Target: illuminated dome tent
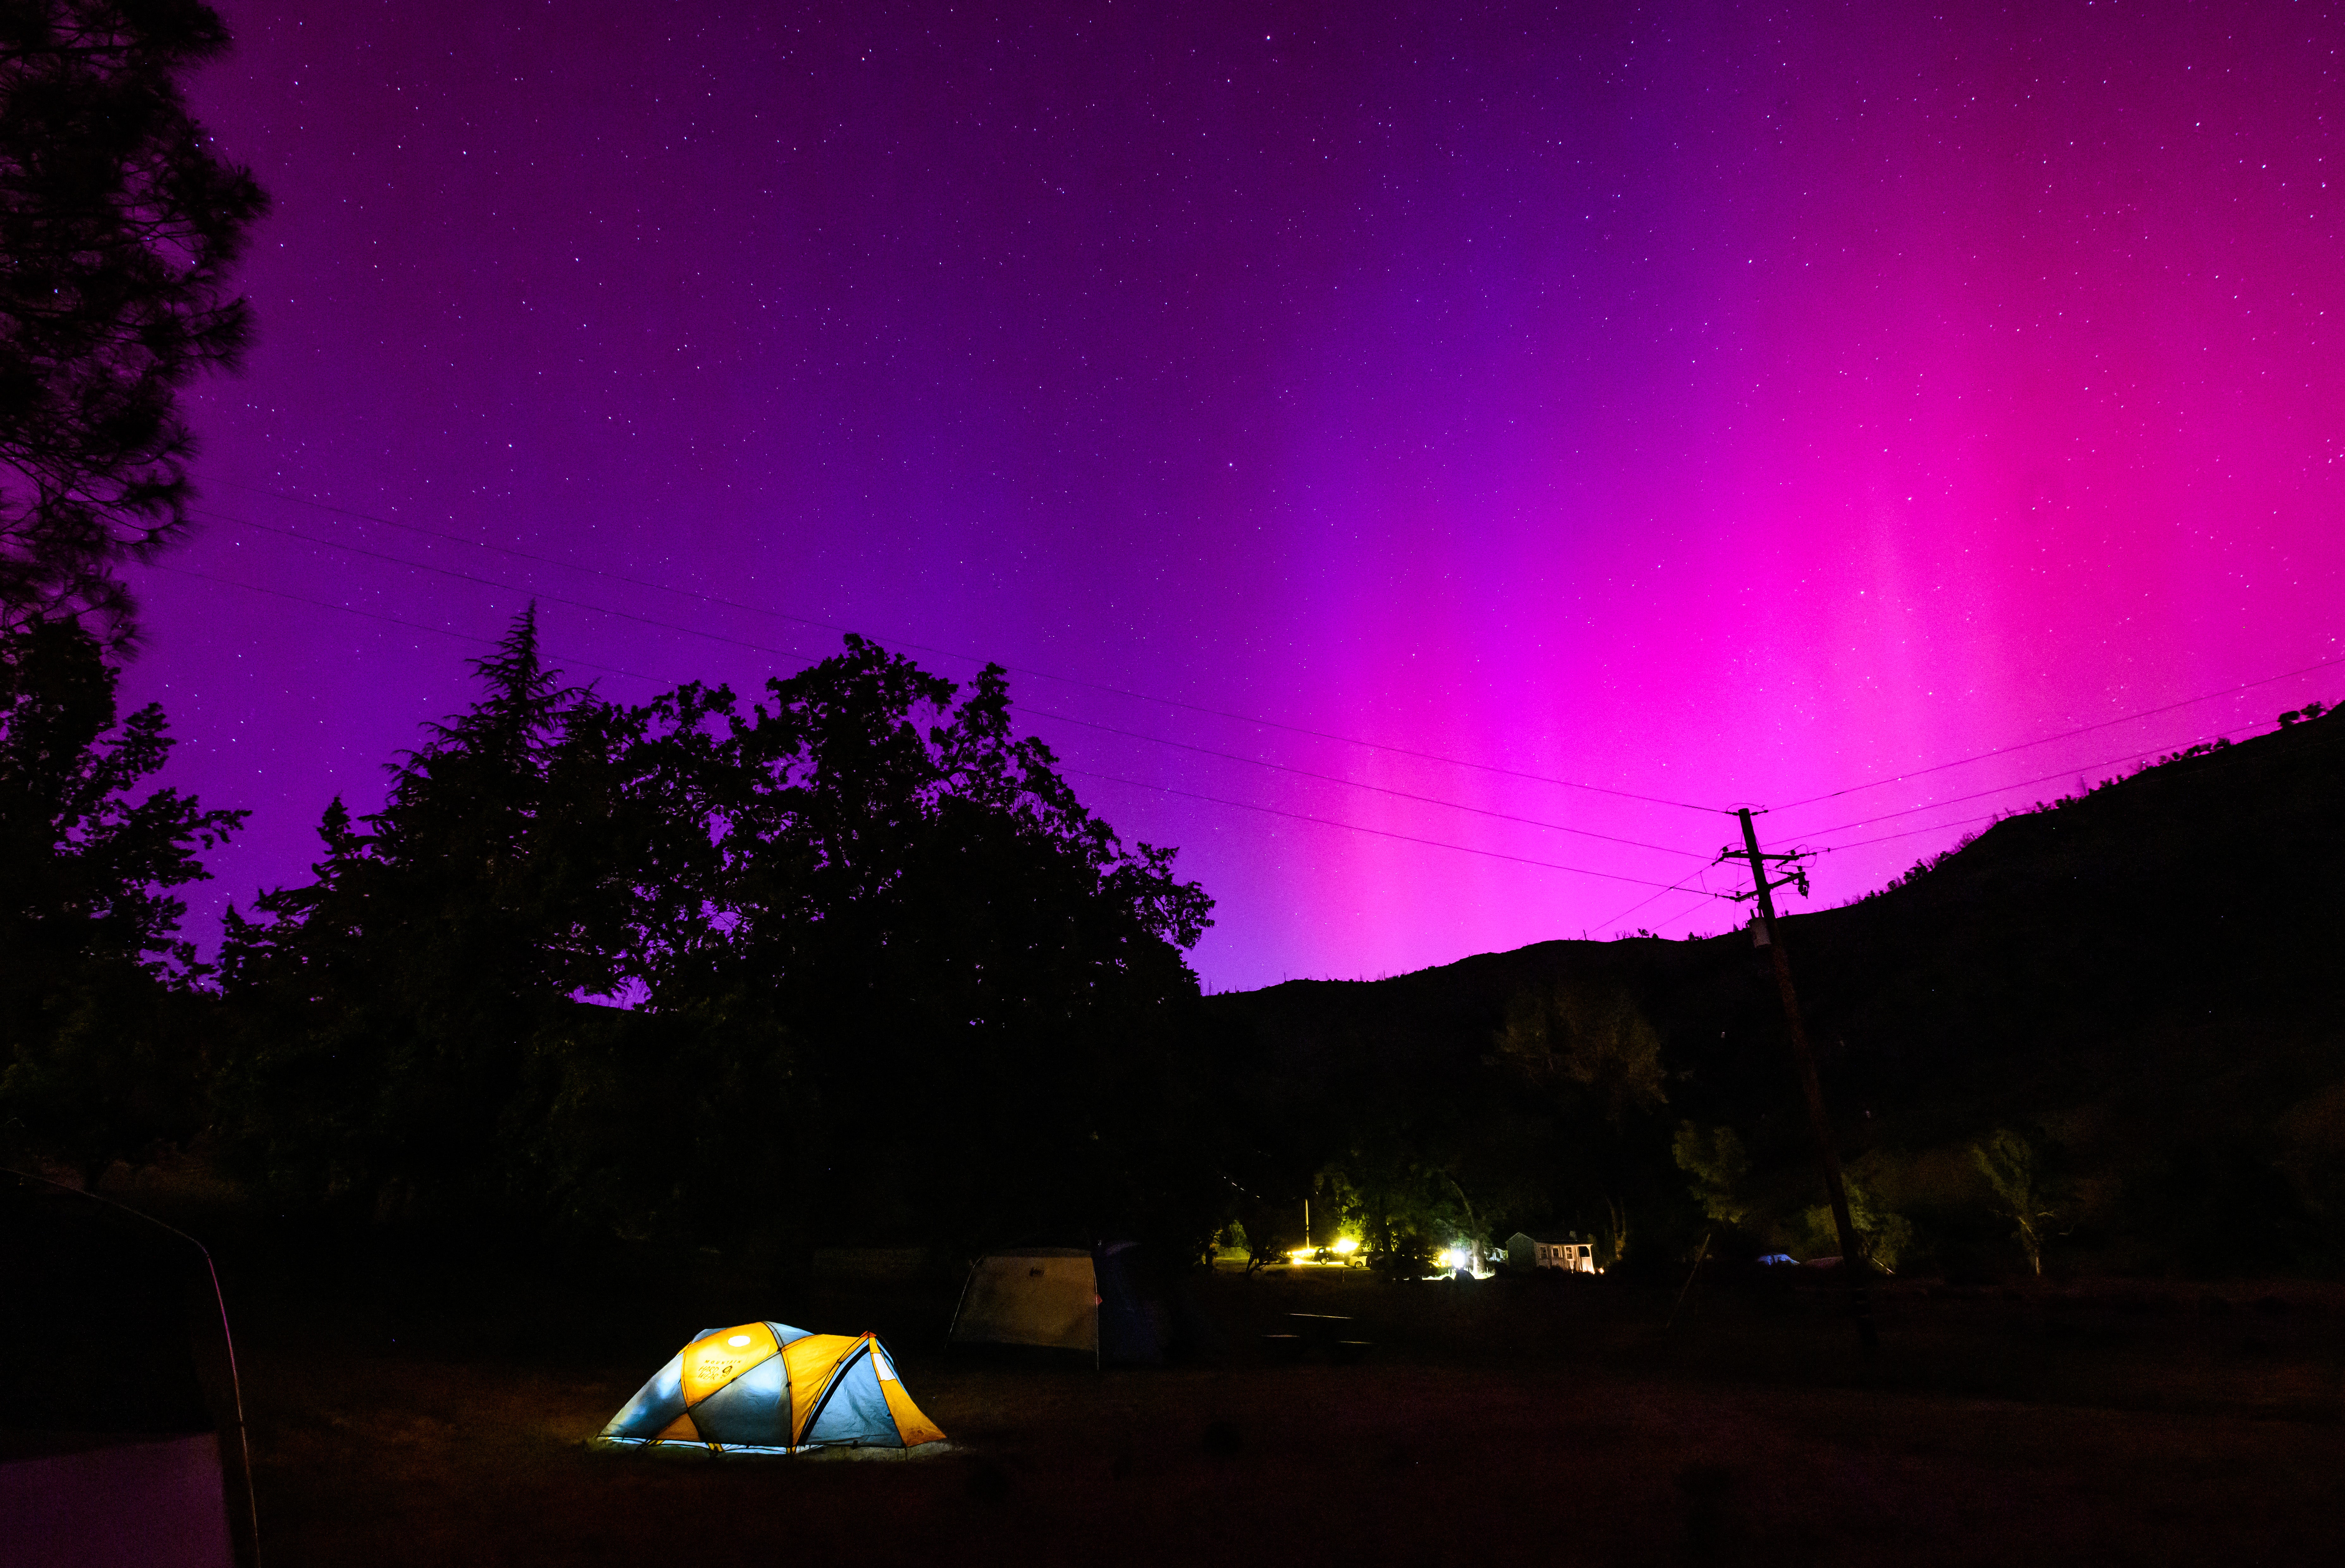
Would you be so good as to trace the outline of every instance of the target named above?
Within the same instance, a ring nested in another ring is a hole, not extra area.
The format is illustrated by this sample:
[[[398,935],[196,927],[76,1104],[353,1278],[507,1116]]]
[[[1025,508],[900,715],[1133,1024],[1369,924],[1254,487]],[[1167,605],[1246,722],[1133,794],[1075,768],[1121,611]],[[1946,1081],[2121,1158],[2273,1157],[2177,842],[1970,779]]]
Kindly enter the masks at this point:
[[[701,1332],[631,1399],[599,1435],[600,1443],[628,1446],[680,1445],[719,1452],[787,1453],[819,1447],[909,1449],[943,1441],[944,1435],[911,1401],[877,1335],[820,1335],[779,1323],[756,1322]]]

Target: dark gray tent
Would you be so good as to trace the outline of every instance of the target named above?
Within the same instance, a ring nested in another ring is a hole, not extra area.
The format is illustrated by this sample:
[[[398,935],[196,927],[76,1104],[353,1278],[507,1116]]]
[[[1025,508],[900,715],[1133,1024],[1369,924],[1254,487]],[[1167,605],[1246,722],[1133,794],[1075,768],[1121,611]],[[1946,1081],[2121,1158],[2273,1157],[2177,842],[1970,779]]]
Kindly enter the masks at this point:
[[[93,1568],[165,1563],[179,1568],[255,1568],[258,1559],[253,1500],[232,1349],[209,1254],[187,1236],[126,1207],[20,1173],[0,1172],[0,1556],[13,1568]]]

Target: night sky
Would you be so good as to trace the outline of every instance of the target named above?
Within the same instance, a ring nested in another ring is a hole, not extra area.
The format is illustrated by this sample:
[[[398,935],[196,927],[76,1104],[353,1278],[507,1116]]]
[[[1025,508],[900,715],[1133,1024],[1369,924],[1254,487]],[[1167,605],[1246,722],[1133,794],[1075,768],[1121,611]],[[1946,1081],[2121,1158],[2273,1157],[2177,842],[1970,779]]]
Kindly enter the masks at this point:
[[[1853,897],[2005,809],[2345,690],[2345,262],[2340,233],[2340,6],[2309,4],[1015,6],[223,3],[237,49],[194,84],[198,114],[276,199],[242,276],[261,323],[248,374],[196,389],[204,533],[137,581],[147,634],[127,695],[164,700],[182,743],[170,777],[254,818],[194,902],[208,943],[224,901],[305,876],[328,798],[378,805],[388,759],[471,696],[464,664],[534,596],[558,663],[628,701],[697,677],[751,689],[863,632],[957,679],[993,658],[1091,804],[1129,838],[1173,844],[1220,905],[1193,962],[1210,988],[1395,972],[1557,936],[1722,930],[1739,912],[1700,891],[1735,803],[1768,804],[1767,840],[1821,848],[1815,903]],[[1814,799],[2091,725],[2062,740]]]

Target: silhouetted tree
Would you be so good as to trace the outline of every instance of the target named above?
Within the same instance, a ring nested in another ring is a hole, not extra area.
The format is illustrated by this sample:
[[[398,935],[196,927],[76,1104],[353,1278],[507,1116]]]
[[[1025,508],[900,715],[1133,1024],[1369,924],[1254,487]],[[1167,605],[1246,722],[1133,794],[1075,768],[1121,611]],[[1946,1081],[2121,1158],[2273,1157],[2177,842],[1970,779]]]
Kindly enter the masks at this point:
[[[1603,1265],[1608,1268],[1627,1254],[1635,1211],[1652,1190],[1653,1114],[1668,1101],[1659,1034],[1627,987],[1617,980],[1584,977],[1528,988],[1514,996],[1496,1041],[1495,1061],[1549,1096],[1564,1126],[1565,1165],[1576,1185],[1592,1189],[1605,1209],[1600,1238]]]
[[[65,610],[93,610],[118,641],[129,636],[133,606],[117,571],[124,560],[147,560],[186,532],[193,438],[178,409],[178,391],[199,371],[235,366],[250,338],[249,306],[228,293],[228,275],[267,200],[248,171],[220,160],[183,104],[180,77],[228,47],[219,16],[195,0],[0,0],[0,627]]]
[[[1672,1151],[1678,1166],[1689,1176],[1691,1193],[1710,1219],[1729,1226],[1742,1226],[1751,1211],[1744,1191],[1750,1174],[1750,1160],[1740,1135],[1730,1126],[1703,1128],[1690,1122],[1682,1122],[1673,1141]]]
[[[1555,1087],[1576,1084],[1615,1124],[1631,1111],[1655,1109],[1667,1099],[1658,1034],[1624,986],[1579,980],[1525,990],[1513,1000],[1497,1043],[1501,1056],[1517,1066],[1531,1082]]]
[[[1871,1188],[1852,1172],[1844,1180],[1850,1216],[1865,1258],[1883,1271],[1893,1273],[1904,1252],[1913,1245],[1914,1230],[1910,1220],[1881,1205]],[[1839,1255],[1841,1243],[1832,1210],[1822,1204],[1803,1210],[1799,1222],[1800,1246],[1812,1257]]]
[[[1170,875],[1172,851],[1123,845],[1081,807],[1041,743],[1011,733],[1001,671],[987,669],[967,693],[860,639],[743,708],[726,689],[691,686],[627,712],[562,687],[539,659],[533,619],[523,617],[496,657],[477,662],[486,694],[396,770],[386,807],[360,823],[330,808],[313,881],[263,897],[254,920],[233,919],[225,963],[249,1042],[223,1097],[249,1162],[291,1193],[371,1201],[379,1212],[486,1204],[579,1230],[672,1237],[772,1227],[777,1208],[917,1240],[1176,1222],[1203,1237],[1215,1217],[1208,1172],[1180,1136],[1204,1114],[1177,1015],[1197,989],[1181,952],[1205,927],[1205,895]],[[579,1005],[585,996],[625,1002],[628,1012]]]
[[[385,1214],[459,1204],[499,1206],[513,1196],[515,1136],[536,1039],[577,994],[607,995],[621,988],[628,866],[614,824],[626,719],[587,692],[563,686],[541,659],[533,609],[519,617],[495,654],[472,664],[485,691],[472,708],[431,728],[428,741],[396,767],[382,810],[357,820],[335,799],[320,826],[326,853],[309,884],[261,895],[250,920],[231,910],[222,961],[228,993],[242,1013],[244,1046],[223,1090],[226,1121],[251,1169],[281,1187],[313,1198],[365,1200]]]
[[[877,1231],[941,1237],[1141,1222],[1141,1210],[1190,1213],[1199,1244],[1214,1218],[1197,1161],[1169,1130],[1201,1105],[1205,1087],[1184,1067],[1179,1011],[1197,992],[1182,953],[1208,925],[1206,895],[1172,875],[1172,850],[1126,846],[1081,805],[1041,741],[1012,733],[1003,671],[989,667],[966,692],[867,641],[850,636],[842,654],[768,686],[764,701],[741,713],[725,698],[681,704],[657,745],[725,724],[706,757],[714,789],[699,798],[716,854],[682,943],[644,933],[655,1008],[767,997],[798,1042],[793,1121],[807,1176]]]
[[[2042,1275],[2042,1254],[2049,1238],[2064,1232],[2066,1221],[2060,1195],[2053,1179],[2046,1174],[2038,1144],[2025,1134],[2004,1127],[1971,1148],[1972,1158],[1995,1196],[1997,1212],[2015,1224],[2015,1237],[2027,1256],[2034,1274]]]
[[[198,854],[224,841],[247,813],[203,808],[193,796],[168,788],[132,797],[163,766],[172,743],[160,706],[152,704],[117,722],[117,677],[92,635],[69,620],[42,622],[0,636],[0,1143],[78,1166],[91,1180],[116,1158],[138,1158],[155,1140],[193,1131],[202,1075],[196,1038],[203,1023],[193,949],[176,934],[186,907],[172,891],[207,876]]]

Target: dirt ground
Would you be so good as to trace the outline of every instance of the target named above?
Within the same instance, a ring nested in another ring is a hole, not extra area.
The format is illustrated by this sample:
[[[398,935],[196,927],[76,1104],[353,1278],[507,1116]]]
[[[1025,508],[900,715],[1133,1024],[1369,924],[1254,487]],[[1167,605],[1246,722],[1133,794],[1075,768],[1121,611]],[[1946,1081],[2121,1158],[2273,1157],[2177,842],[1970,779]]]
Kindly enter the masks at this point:
[[[809,1288],[785,1301],[722,1280],[586,1287],[502,1278],[427,1296],[348,1279],[229,1283],[253,1442],[264,1555],[269,1565],[732,1563],[1426,1562],[2029,1563],[2329,1560],[2345,1499],[2345,1295],[2319,1287],[2023,1286],[1958,1290],[1900,1283],[1882,1292],[1883,1349],[1867,1362],[1830,1291],[1702,1287],[1665,1329],[1674,1291],[1588,1282],[1381,1285],[1359,1274],[1280,1275],[1201,1278],[1193,1296],[1210,1340],[1188,1364],[1106,1371],[948,1353],[941,1343],[951,1285]],[[950,1451],[911,1461],[728,1460],[593,1451],[586,1441],[694,1330],[763,1316],[825,1331],[879,1330],[917,1400],[952,1439]],[[1296,1312],[1341,1313],[1376,1347],[1361,1365],[1281,1364],[1262,1340]]]

